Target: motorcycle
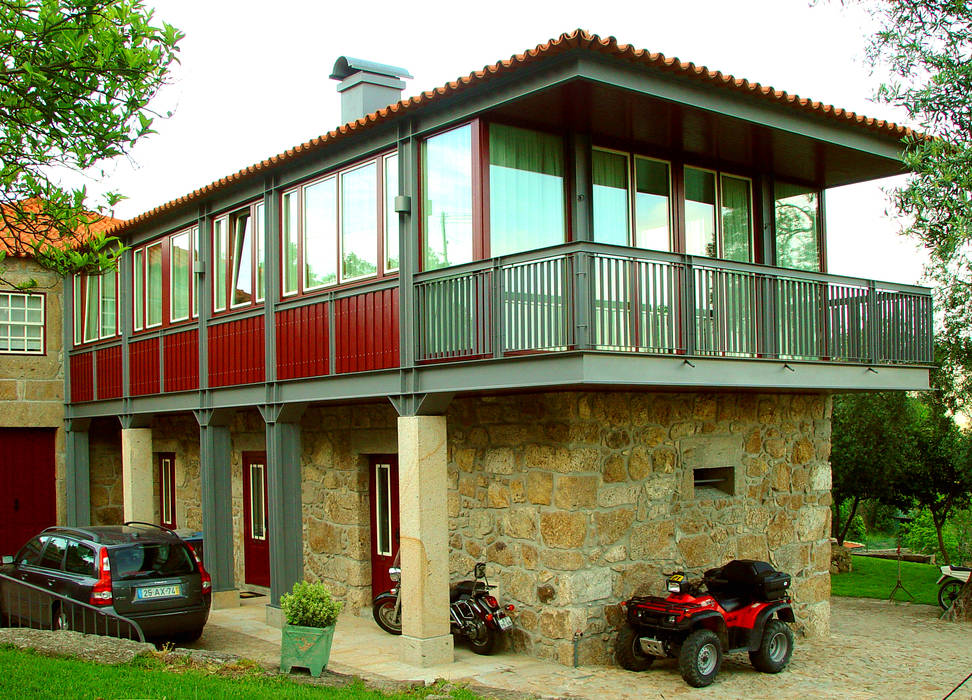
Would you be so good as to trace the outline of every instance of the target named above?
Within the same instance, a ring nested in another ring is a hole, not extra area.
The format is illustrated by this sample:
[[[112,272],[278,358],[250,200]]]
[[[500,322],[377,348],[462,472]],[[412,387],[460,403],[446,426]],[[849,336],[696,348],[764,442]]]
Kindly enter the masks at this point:
[[[475,580],[464,580],[450,586],[450,627],[453,635],[465,637],[475,653],[486,655],[494,652],[501,633],[512,629],[513,621],[509,614],[516,608],[511,604],[501,608],[497,600],[489,591],[497,586],[489,583],[486,577],[486,563],[476,563],[473,572]],[[392,589],[377,595],[373,601],[373,616],[376,623],[386,632],[396,635],[402,634],[401,601],[401,568],[392,566],[389,570],[389,576],[395,585]]]
[[[952,604],[958,596],[962,588],[969,579],[972,571],[969,567],[962,567],[945,565],[940,567],[941,575],[937,582],[939,586],[938,599],[939,605],[946,610],[950,608]]]

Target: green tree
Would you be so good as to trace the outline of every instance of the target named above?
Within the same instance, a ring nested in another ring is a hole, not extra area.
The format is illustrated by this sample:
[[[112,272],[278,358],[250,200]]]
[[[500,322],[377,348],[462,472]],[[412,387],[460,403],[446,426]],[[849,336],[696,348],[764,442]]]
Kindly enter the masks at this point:
[[[915,433],[917,416],[912,400],[903,392],[840,394],[834,398],[831,453],[833,506],[832,535],[842,544],[861,503],[872,499],[899,506],[907,505],[907,499],[895,488],[913,462],[915,452],[912,437]],[[846,517],[841,519],[841,503],[850,502]]]
[[[84,172],[108,159],[127,154],[136,141],[151,132],[155,115],[148,104],[164,84],[176,54],[181,32],[169,24],[153,25],[153,12],[139,0],[0,0],[0,217],[8,247],[32,253],[39,263],[62,274],[83,271],[96,271],[113,267],[120,248],[105,241],[104,224],[92,210],[104,210],[119,201],[120,195],[111,192],[103,205],[92,206],[87,200],[85,187],[69,188],[59,185],[55,174],[62,168]],[[87,245],[65,246],[76,239]]]

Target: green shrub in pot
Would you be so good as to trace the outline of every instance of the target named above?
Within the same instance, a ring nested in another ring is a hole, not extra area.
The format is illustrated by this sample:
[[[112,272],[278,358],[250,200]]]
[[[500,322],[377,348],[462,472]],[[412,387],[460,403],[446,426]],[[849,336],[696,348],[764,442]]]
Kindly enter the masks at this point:
[[[295,584],[291,593],[282,595],[280,601],[285,620],[282,630],[281,643],[281,670],[288,673],[294,666],[307,668],[313,676],[318,677],[328,662],[335,624],[343,606],[342,602],[333,598],[327,586],[321,582],[313,583],[304,581]]]

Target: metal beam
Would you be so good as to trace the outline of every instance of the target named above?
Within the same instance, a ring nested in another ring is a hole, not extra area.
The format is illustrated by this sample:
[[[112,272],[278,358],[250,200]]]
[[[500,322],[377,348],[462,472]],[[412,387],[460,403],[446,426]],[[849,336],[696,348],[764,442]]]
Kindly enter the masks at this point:
[[[89,433],[90,421],[85,419],[70,419],[65,421],[65,489],[66,525],[76,527],[89,525],[91,521],[90,496],[90,456]]]
[[[235,586],[233,536],[231,442],[229,424],[233,411],[198,410],[194,411],[200,430],[200,468],[201,502],[204,540],[204,563],[211,576],[214,592],[232,590]]]
[[[453,393],[439,393],[435,394],[406,394],[387,397],[400,416],[405,417],[443,415],[447,409],[453,397]]]

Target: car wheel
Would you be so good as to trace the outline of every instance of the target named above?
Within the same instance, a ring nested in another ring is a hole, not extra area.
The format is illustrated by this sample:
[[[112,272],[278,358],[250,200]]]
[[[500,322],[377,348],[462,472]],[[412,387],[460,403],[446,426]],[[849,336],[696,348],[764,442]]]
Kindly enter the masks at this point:
[[[376,622],[382,629],[390,634],[399,635],[402,633],[402,625],[400,611],[397,609],[396,600],[392,598],[388,598],[381,601],[373,607],[373,616]]]
[[[715,678],[721,666],[722,658],[722,648],[718,636],[713,631],[706,629],[699,629],[692,632],[685,640],[681,647],[679,657],[679,670],[685,682],[694,687],[703,687],[711,684]]]
[[[789,662],[794,648],[794,635],[789,625],[779,619],[774,619],[767,622],[763,634],[759,650],[749,652],[751,663],[758,670],[765,673],[778,673],[784,669]]]
[[[950,608],[952,604],[958,596],[963,585],[962,582],[953,579],[945,582],[938,591],[938,601],[940,606],[946,610]]]
[[[617,662],[625,669],[633,671],[645,671],[653,664],[655,657],[644,653],[641,648],[638,635],[632,627],[626,625],[621,628],[615,641],[615,654]]]

